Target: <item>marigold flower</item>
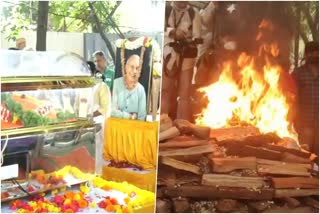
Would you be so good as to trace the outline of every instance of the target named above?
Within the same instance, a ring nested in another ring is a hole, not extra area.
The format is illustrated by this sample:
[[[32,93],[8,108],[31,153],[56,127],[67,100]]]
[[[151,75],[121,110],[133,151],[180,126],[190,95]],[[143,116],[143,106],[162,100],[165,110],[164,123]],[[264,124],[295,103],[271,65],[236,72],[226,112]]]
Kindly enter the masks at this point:
[[[70,191],[65,193],[65,197],[69,199],[73,199],[73,198],[75,194],[76,193]]]
[[[51,195],[54,196],[58,193],[58,190],[56,189],[51,191]]]
[[[90,190],[90,188],[85,185],[81,185],[80,187],[80,191],[84,193],[88,193]]]
[[[90,206],[92,208],[96,208],[96,206],[97,206],[95,202],[92,202]]]
[[[114,207],[111,203],[111,205],[108,205],[106,208],[107,211],[109,212],[113,212],[114,211]]]
[[[74,211],[70,208],[68,209],[67,209],[63,212],[68,213],[74,213]]]
[[[67,198],[64,202],[64,205],[70,205],[71,203],[71,199]]]
[[[84,208],[88,207],[88,202],[85,200],[81,200],[77,203],[79,203],[79,207],[81,208]]]
[[[60,188],[61,193],[62,192],[65,192],[67,188],[68,187],[64,187]]]
[[[128,197],[124,199],[124,200],[127,205],[130,201],[130,198]]]

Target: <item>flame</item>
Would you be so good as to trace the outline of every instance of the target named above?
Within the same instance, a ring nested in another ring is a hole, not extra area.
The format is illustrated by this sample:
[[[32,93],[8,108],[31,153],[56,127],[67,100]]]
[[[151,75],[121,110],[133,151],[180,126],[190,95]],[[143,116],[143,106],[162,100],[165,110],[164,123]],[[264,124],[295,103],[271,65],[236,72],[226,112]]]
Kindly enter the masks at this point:
[[[257,57],[250,56],[245,53],[240,54],[237,60],[237,66],[234,66],[235,61],[229,61],[224,63],[218,81],[206,87],[199,89],[200,91],[205,93],[209,101],[207,106],[203,110],[196,120],[196,124],[209,126],[215,128],[229,127],[233,125],[235,121],[244,122],[259,128],[261,133],[273,132],[282,137],[289,137],[297,141],[297,136],[290,126],[291,125],[287,118],[290,106],[287,102],[286,96],[282,91],[279,82],[280,76],[282,69],[279,65],[271,63],[268,57],[272,56],[275,57],[279,55],[279,48],[277,43],[273,43],[261,45],[258,55],[264,59],[264,65],[258,68],[256,61]],[[260,25],[272,28],[273,26],[265,22]],[[235,76],[239,76],[237,79]]]

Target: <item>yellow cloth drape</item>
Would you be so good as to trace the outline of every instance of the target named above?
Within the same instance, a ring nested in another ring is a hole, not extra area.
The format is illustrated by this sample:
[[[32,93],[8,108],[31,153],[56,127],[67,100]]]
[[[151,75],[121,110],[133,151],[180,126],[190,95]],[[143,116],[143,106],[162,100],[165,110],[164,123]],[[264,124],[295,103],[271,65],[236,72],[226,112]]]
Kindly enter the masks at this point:
[[[105,135],[104,150],[103,155],[106,160],[125,161],[135,164],[144,168],[145,169],[156,169],[157,155],[158,133],[158,122],[147,122],[134,120],[130,120],[115,118],[108,118],[105,130]]]
[[[126,182],[136,186],[140,188],[151,192],[155,192],[156,178],[156,171],[154,170],[148,172],[140,173],[123,169],[121,169],[104,165],[102,171],[102,176],[105,180],[119,182]]]

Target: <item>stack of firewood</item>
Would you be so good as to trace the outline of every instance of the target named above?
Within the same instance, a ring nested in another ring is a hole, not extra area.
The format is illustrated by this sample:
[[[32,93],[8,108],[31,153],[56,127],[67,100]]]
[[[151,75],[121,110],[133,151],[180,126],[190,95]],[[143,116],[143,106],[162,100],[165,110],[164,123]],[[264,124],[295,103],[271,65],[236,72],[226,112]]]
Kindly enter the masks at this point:
[[[300,212],[307,213],[319,211],[319,183],[318,174],[314,169],[314,155],[307,151],[303,150],[297,145],[288,139],[282,139],[274,134],[261,134],[255,127],[236,127],[212,130],[207,127],[197,126],[187,121],[181,120],[172,121],[167,115],[162,115],[160,123],[160,136],[158,169],[157,212],[282,212]]]

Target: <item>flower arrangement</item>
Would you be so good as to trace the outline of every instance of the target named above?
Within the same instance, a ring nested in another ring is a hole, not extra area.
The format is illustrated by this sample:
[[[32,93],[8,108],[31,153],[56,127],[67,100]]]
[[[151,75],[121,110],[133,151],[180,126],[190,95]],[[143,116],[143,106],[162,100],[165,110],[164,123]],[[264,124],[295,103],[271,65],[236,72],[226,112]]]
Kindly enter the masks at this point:
[[[17,200],[13,201],[10,205],[11,209],[18,213],[46,213],[50,212],[61,213],[74,213],[89,207],[94,208],[98,207],[109,212],[124,213],[128,213],[133,212],[133,209],[150,203],[154,203],[155,197],[154,193],[140,189],[137,187],[126,182],[121,183],[108,181],[94,175],[83,173],[77,168],[69,166],[66,166],[55,173],[51,173],[49,177],[57,176],[55,178],[62,178],[70,173],[74,175],[75,178],[87,179],[91,181],[92,186],[106,191],[117,190],[126,194],[126,197],[123,204],[120,204],[116,198],[112,197],[105,197],[98,202],[95,202],[86,195],[90,192],[90,187],[86,184],[81,184],[78,191],[66,191],[66,187],[60,189],[63,193],[60,195],[58,189],[52,190],[50,200],[44,198],[45,193],[30,197],[28,202]],[[42,182],[42,176],[47,177],[43,171],[38,171],[29,176],[37,177]]]
[[[13,201],[10,205],[10,209],[15,210],[19,213],[46,213],[50,212],[61,213],[59,212],[66,213],[73,213],[77,212],[81,209],[85,209],[85,208],[89,207],[89,202],[84,196],[86,195],[80,191],[77,192],[69,191],[61,195],[56,195],[49,200],[45,199],[43,195],[39,195],[31,197],[27,203],[21,200],[17,200]]]

